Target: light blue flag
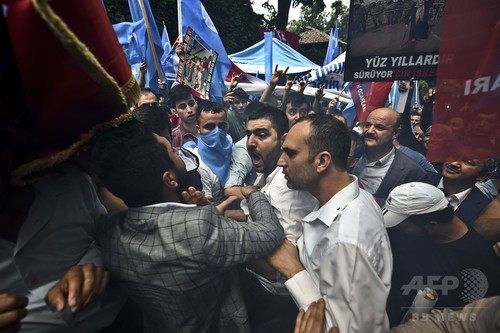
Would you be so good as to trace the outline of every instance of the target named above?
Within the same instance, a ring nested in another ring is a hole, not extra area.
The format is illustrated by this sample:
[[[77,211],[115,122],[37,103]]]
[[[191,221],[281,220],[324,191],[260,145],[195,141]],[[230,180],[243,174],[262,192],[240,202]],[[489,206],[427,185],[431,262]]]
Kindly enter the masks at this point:
[[[163,54],[163,48],[159,32],[148,0],[143,0],[145,10],[151,33],[153,38],[154,46],[150,45],[148,36],[146,35],[144,45],[145,43],[145,60],[147,65],[146,82],[145,86],[157,91],[158,91],[158,86],[157,81],[159,76],[156,70],[156,64],[155,64],[153,52],[155,52],[159,61]],[[143,16],[139,0],[128,0],[130,10],[133,21],[136,22],[144,18]]]
[[[200,0],[181,0],[181,6],[182,34],[184,36],[188,27],[191,27],[193,30],[210,49],[218,53],[218,57],[215,66],[212,77],[212,82],[210,92],[210,96],[212,100],[221,101],[224,94],[227,89],[225,85],[225,80],[231,68],[232,64],[229,58],[215,26],[206,11]]]
[[[313,69],[307,74],[296,80],[297,83],[301,81],[307,82],[309,86],[314,86],[318,87],[321,86],[326,89],[337,90],[339,91],[343,89],[344,85],[344,81],[343,77],[345,66],[345,51],[331,62],[324,66],[318,69]]]
[[[340,49],[338,39],[338,28],[336,25],[335,29],[332,29],[330,35],[329,43],[323,66],[325,66],[330,63],[336,58],[340,55]]]
[[[399,81],[394,81],[392,86],[391,87],[385,106],[388,107],[390,107],[394,109],[396,104],[398,104],[399,96],[398,85],[399,87]]]
[[[136,22],[124,22],[113,25],[113,28],[124,53],[129,65],[133,65],[142,62],[144,59],[145,44],[144,46],[146,31],[143,19]]]
[[[414,80],[413,83],[413,88],[414,86],[411,102],[411,106],[413,109],[413,107],[416,103],[420,108],[422,104],[421,103],[419,95],[419,87],[418,80]]]
[[[169,39],[168,32],[166,28],[165,23],[163,26],[163,30],[162,35],[161,42],[163,49],[163,57],[164,57],[170,52],[171,48],[171,44]]]
[[[175,49],[172,49],[169,39],[168,32],[164,23],[163,27],[162,40],[161,40],[163,48],[163,54],[160,60],[160,62],[165,78],[175,79],[176,75],[176,71],[174,67]],[[177,58],[177,64],[178,62],[178,56]]]
[[[268,85],[270,82],[271,78],[273,74],[273,33],[271,32],[264,32],[264,42],[265,64],[265,81]]]

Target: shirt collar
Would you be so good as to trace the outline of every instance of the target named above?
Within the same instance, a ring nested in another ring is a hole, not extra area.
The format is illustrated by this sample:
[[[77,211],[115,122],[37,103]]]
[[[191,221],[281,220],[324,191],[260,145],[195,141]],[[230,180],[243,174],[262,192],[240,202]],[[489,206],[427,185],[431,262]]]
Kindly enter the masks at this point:
[[[323,206],[318,209],[316,209],[305,217],[303,219],[304,222],[308,223],[316,220],[320,221],[329,227],[336,218],[339,213],[351,202],[359,195],[360,191],[358,184],[358,179],[355,175],[350,175],[351,183],[336,194],[327,202]]]
[[[395,148],[393,147],[390,152],[381,158],[377,161],[365,164],[368,166],[383,166],[390,162],[394,157],[395,153]]]
[[[472,190],[473,187],[471,187],[459,193],[458,193],[447,195],[446,197],[451,204],[452,200],[455,201],[455,204],[452,204],[453,208],[456,209],[462,203]],[[438,185],[438,188],[443,189],[444,189],[443,178],[442,176],[441,179]],[[459,201],[454,200],[452,199],[455,198]]]

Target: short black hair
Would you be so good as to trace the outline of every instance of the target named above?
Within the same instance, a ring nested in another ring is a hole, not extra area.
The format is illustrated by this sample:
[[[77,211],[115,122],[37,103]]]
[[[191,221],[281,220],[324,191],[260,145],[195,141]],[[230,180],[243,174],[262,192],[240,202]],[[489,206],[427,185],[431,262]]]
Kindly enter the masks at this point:
[[[279,139],[281,139],[285,133],[287,133],[289,129],[289,124],[288,119],[285,114],[278,109],[272,106],[264,105],[263,107],[254,109],[248,116],[247,121],[262,119],[266,119],[270,121],[273,127],[276,131]]]
[[[175,104],[180,101],[183,100],[189,99],[191,97],[195,98],[194,97],[192,93],[192,91],[190,87],[186,85],[179,84],[174,86],[170,88],[169,95],[169,99],[171,104],[173,108],[175,108]]]
[[[310,130],[309,137],[305,139],[309,146],[309,157],[312,161],[316,155],[322,151],[328,151],[332,157],[332,164],[340,171],[347,171],[348,159],[351,143],[351,137],[347,126],[331,115],[314,114],[310,114],[298,120],[297,123],[303,122],[305,121],[310,123]]]
[[[296,91],[291,91],[285,100],[282,106],[282,112],[286,112],[286,107],[290,102],[292,106],[297,107],[305,103],[306,103],[308,109],[310,109],[310,105],[309,100],[304,94]]]
[[[249,96],[242,88],[237,88],[233,90],[233,95],[236,99],[237,98],[245,100],[248,100]]]
[[[221,105],[217,103],[208,101],[205,101],[200,103],[197,109],[196,113],[196,117],[197,123],[199,123],[199,119],[201,115],[202,112],[212,113],[215,114],[223,112],[227,118],[227,112],[225,108]]]
[[[152,132],[148,131],[139,121],[133,119],[123,123],[119,126],[108,128],[95,135],[90,144],[90,163],[93,170],[106,187],[115,195],[123,200],[128,207],[139,207],[154,204],[162,201],[163,175],[167,170],[173,169],[173,164],[165,147],[156,141]]]
[[[143,105],[137,108],[132,112],[132,116],[144,125],[146,129],[161,136],[164,136],[164,132],[167,131],[169,137],[167,139],[171,139],[172,130],[171,123],[169,116],[166,111],[157,106],[147,105]]]

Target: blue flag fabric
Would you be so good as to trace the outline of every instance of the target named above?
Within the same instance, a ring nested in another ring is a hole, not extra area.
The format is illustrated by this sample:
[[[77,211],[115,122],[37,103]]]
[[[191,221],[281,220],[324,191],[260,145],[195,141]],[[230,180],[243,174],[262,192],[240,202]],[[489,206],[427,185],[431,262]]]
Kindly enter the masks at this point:
[[[155,64],[153,52],[156,52],[158,60],[160,60],[163,54],[163,49],[159,32],[148,0],[143,0],[145,10],[151,33],[153,38],[154,46],[150,45],[148,36],[146,34],[144,43],[145,47],[145,60],[147,65],[146,82],[145,86],[157,91],[158,91],[158,86],[157,81],[159,76],[156,70],[156,64]],[[144,19],[139,1],[140,0],[128,0],[130,10],[133,21],[136,22]]]
[[[304,81],[313,86],[317,86],[321,85],[326,89],[338,90],[338,91],[342,90],[344,85],[344,81],[343,77],[345,66],[345,51],[331,62],[321,68],[312,70],[307,74],[297,80],[297,82]]]
[[[340,55],[340,49],[338,39],[338,28],[339,27],[335,26],[335,29],[332,29],[330,35],[329,43],[323,66],[325,66],[330,63],[336,58]]]
[[[138,63],[142,62],[144,59],[145,38],[146,30],[143,19],[136,22],[125,22],[112,25],[114,30],[128,62],[131,66]]]
[[[161,39],[161,43],[163,48],[163,55],[162,59],[170,52],[171,48],[171,44],[169,39],[168,32],[166,28],[165,23],[163,26],[163,30]]]
[[[411,105],[412,107],[416,105],[417,103],[418,107],[421,107],[421,103],[419,95],[419,87],[418,80],[414,80],[413,82],[413,86],[414,88],[411,101]]]
[[[399,81],[394,81],[394,82],[389,93],[386,103],[385,107],[390,107],[394,109],[398,105],[399,97],[400,94],[398,89],[399,83]]]
[[[271,32],[264,32],[264,42],[265,64],[265,81],[268,85],[270,82],[271,78],[273,74],[273,39],[273,33]]]
[[[209,48],[218,53],[217,61],[213,72],[210,92],[210,96],[212,100],[222,101],[222,98],[226,90],[225,80],[231,68],[232,64],[229,58],[217,31],[200,0],[181,0],[182,35],[186,34],[187,27],[191,27],[196,34],[200,37]]]

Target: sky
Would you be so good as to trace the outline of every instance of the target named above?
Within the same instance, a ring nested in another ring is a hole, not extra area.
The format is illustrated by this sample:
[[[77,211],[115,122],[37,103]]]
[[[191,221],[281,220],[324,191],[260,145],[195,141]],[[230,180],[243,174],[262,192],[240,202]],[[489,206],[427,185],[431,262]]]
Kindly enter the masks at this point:
[[[252,5],[254,12],[255,12],[259,14],[267,14],[266,10],[262,7],[262,4],[267,0],[253,0],[253,7]],[[289,14],[289,21],[292,20],[296,20],[299,18],[300,14],[301,6],[294,8],[291,6]],[[330,7],[334,0],[324,0],[326,7],[327,8],[331,8]],[[278,0],[270,0],[269,3],[277,8],[277,6]],[[350,1],[348,0],[342,0],[344,4],[348,6]]]

